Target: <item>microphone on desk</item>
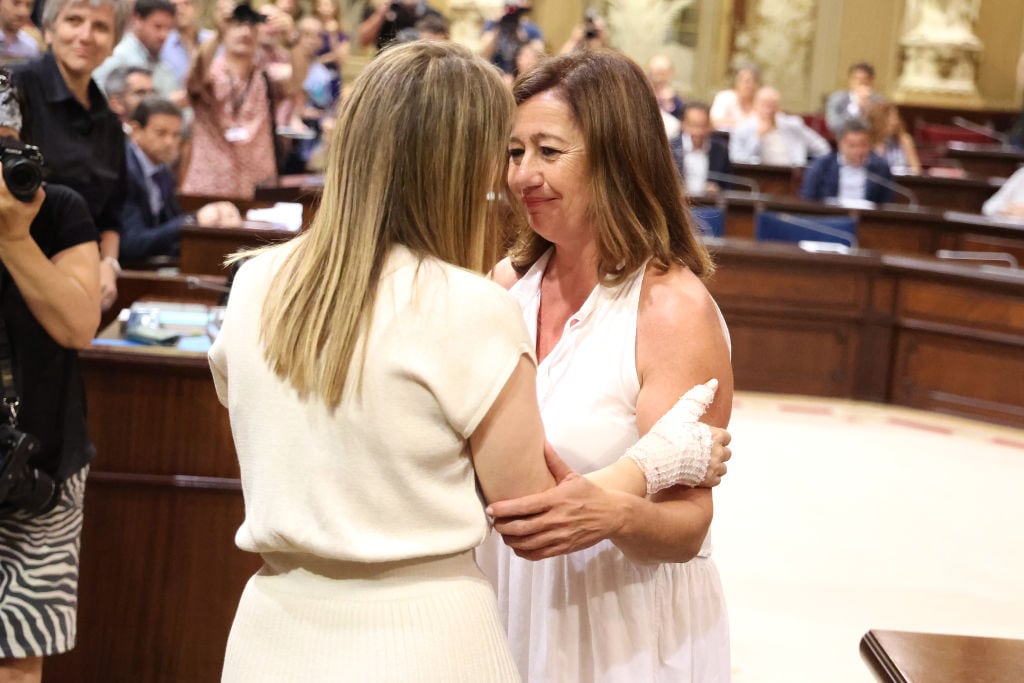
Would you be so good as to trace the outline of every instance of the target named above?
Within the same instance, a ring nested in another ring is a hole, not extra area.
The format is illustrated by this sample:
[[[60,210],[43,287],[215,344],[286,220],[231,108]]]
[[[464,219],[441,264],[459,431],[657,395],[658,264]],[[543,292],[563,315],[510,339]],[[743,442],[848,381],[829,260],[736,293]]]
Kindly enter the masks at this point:
[[[222,285],[206,282],[195,276],[186,276],[186,284],[189,289],[200,289],[214,291],[222,293],[230,293],[230,287]]]
[[[915,193],[904,186],[894,182],[883,176],[873,173],[865,168],[866,176],[869,181],[874,182],[887,188],[907,199],[909,208],[919,208],[920,204]]]
[[[1010,146],[1010,141],[1008,136],[1000,132],[989,126],[980,125],[959,116],[952,117],[952,123],[956,126],[979,134],[994,140],[1005,146]]]
[[[719,173],[708,170],[707,175],[707,180],[719,183],[725,183],[733,185],[739,185],[747,188],[748,192],[753,195],[760,196],[761,192],[759,184],[754,180],[744,177],[731,174]]]

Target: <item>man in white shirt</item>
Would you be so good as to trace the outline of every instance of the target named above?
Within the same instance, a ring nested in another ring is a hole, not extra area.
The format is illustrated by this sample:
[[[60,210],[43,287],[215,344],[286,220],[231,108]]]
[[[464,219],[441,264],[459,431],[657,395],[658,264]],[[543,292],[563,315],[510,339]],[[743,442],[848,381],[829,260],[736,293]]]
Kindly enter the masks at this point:
[[[708,105],[701,102],[693,102],[687,105],[681,125],[682,133],[678,140],[672,142],[672,149],[677,168],[683,177],[688,195],[700,195],[717,192],[721,186],[722,176],[732,175],[732,168],[725,144],[711,136],[711,125]]]
[[[1005,217],[1019,219],[1024,219],[1024,166],[1015,172],[991,198],[985,202],[982,208],[982,214],[992,217]]]
[[[40,44],[22,28],[29,22],[33,4],[31,0],[0,0],[0,64],[16,61],[35,55],[40,51]]]
[[[871,64],[861,62],[853,65],[848,69],[848,89],[834,92],[829,98],[826,105],[826,122],[829,129],[838,137],[838,132],[846,122],[852,119],[864,120],[869,104],[881,99],[874,91],[875,70]]]
[[[804,166],[810,158],[815,158],[829,153],[831,148],[828,142],[820,135],[804,123],[801,117],[781,113],[779,109],[780,95],[776,88],[764,87],[758,90],[754,100],[754,117],[746,120],[733,131],[730,137],[729,151],[731,160],[736,163],[745,163],[787,166]]]
[[[179,106],[187,105],[185,92],[175,72],[160,59],[160,52],[171,31],[175,28],[175,6],[168,0],[136,0],[132,14],[131,31],[124,36],[111,55],[93,74],[94,80],[102,87],[109,73],[119,66],[140,66],[151,70],[156,91],[160,96],[171,100]]]

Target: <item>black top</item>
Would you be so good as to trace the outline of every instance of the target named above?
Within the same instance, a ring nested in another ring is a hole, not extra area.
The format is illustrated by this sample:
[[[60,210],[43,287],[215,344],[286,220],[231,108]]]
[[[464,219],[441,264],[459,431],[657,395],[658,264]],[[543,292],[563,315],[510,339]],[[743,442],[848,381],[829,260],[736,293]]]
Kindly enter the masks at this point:
[[[65,185],[78,192],[87,201],[89,211],[98,230],[121,230],[125,180],[125,159],[124,134],[118,117],[110,110],[102,93],[93,81],[89,86],[90,109],[86,110],[73,96],[59,71],[51,51],[47,52],[11,67],[14,82],[25,105],[26,114],[22,140],[40,148],[45,158],[48,182]]]
[[[75,350],[64,348],[52,339],[31,313],[9,273],[4,268],[0,278],[0,306],[11,348],[15,381],[21,401],[18,422],[19,429],[40,438],[42,449],[30,463],[62,481],[93,460],[94,450],[87,437],[84,388]],[[78,244],[97,241],[98,235],[84,200],[66,187],[47,184],[45,201],[30,227],[31,236],[48,258]]]
[[[432,15],[443,17],[441,13],[426,3],[421,1],[411,8],[401,4],[393,3],[387,14],[384,22],[375,42],[377,50],[381,49],[394,40],[398,32],[407,28],[413,28],[418,21],[425,16]],[[373,15],[375,10],[371,3],[367,3],[362,17],[363,21]]]

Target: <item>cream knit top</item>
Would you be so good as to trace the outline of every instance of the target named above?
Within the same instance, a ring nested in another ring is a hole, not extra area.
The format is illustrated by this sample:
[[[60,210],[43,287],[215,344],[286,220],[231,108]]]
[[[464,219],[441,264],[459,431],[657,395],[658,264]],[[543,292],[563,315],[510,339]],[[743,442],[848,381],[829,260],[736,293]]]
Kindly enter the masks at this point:
[[[357,373],[350,373],[343,401],[333,413],[318,397],[300,401],[296,391],[272,372],[263,356],[258,327],[262,307],[272,278],[289,246],[257,256],[242,267],[235,279],[223,327],[209,354],[219,399],[228,408],[240,467],[246,518],[236,534],[236,544],[245,551],[303,553],[346,561],[381,562],[451,554],[471,549],[481,543],[489,531],[467,443],[523,355],[535,357],[520,309],[505,290],[481,276],[431,258],[420,259],[405,247],[395,247],[388,257],[380,279],[370,333],[365,348],[362,392],[356,391]]]

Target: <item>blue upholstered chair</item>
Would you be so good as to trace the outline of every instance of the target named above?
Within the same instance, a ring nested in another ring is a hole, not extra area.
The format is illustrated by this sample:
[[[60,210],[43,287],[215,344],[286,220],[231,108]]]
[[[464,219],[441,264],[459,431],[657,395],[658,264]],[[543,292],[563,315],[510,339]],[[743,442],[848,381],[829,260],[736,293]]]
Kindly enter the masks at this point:
[[[725,226],[725,213],[723,209],[717,207],[707,206],[692,207],[691,212],[699,229],[701,234],[708,237],[713,237],[720,238],[724,236]]]
[[[805,241],[838,243],[851,247],[857,247],[857,224],[855,219],[848,216],[830,216],[795,214],[765,211],[758,214],[755,226],[756,239],[766,241],[798,242]]]

